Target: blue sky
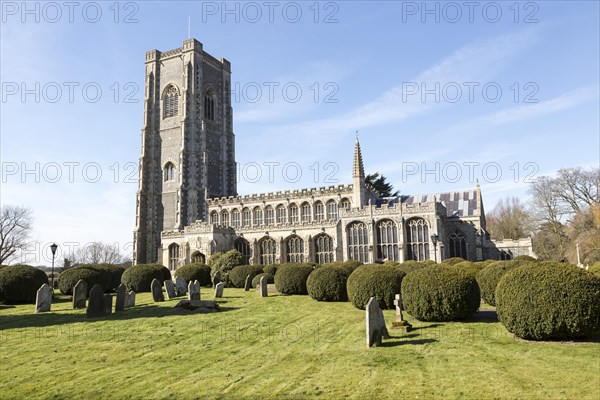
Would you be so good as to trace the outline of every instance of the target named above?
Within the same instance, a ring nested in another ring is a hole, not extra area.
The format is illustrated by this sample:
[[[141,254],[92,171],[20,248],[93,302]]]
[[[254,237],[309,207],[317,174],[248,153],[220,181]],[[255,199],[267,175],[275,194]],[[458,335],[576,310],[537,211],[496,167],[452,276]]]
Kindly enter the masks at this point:
[[[144,55],[150,49],[165,51],[179,47],[190,33],[214,56],[232,62],[234,126],[239,174],[238,192],[246,194],[350,182],[354,132],[359,131],[366,171],[383,173],[404,195],[471,189],[479,178],[487,210],[504,196],[527,197],[528,180],[567,167],[600,165],[599,115],[599,3],[595,1],[489,2],[403,2],[399,1],[287,2],[76,2],[71,10],[62,3],[30,2],[25,10],[21,2],[2,2],[1,47],[1,203],[26,206],[34,210],[34,245],[28,255],[33,263],[47,264],[48,244],[55,241],[64,249],[98,240],[116,244],[125,251],[131,249],[142,115]]]

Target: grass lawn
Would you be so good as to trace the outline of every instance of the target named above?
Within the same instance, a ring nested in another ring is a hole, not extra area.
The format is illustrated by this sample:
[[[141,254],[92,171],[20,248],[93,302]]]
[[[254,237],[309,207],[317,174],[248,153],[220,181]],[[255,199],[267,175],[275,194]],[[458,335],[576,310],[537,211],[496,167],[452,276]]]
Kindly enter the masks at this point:
[[[84,310],[72,310],[67,296],[54,303],[52,313],[34,314],[34,305],[0,306],[0,399],[53,398],[214,399],[329,398],[388,399],[600,399],[600,343],[598,339],[573,343],[535,343],[514,339],[496,319],[494,311],[483,311],[472,321],[461,323],[423,323],[409,319],[417,330],[406,335],[390,331],[392,338],[381,347],[368,349],[365,343],[365,314],[348,303],[319,303],[306,296],[272,296],[260,299],[257,293],[225,288],[225,297],[219,301],[221,313],[197,314],[173,308],[177,300],[153,303],[149,294],[138,294],[136,307],[105,318],[87,320]],[[202,288],[202,299],[212,299],[212,289]],[[384,311],[387,322],[392,322],[394,311]]]

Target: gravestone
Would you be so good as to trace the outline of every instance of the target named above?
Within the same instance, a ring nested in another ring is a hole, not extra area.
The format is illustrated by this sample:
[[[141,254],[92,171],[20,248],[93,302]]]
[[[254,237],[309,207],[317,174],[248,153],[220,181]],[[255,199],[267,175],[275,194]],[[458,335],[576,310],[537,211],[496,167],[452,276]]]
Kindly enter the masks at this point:
[[[115,312],[119,312],[124,310],[125,306],[125,302],[127,294],[126,292],[126,288],[125,284],[121,283],[117,289],[116,296],[115,308]]]
[[[220,271],[217,271],[214,276],[213,279],[213,287],[216,288],[216,287],[220,282],[221,284],[221,275]]]
[[[88,318],[104,316],[104,292],[102,288],[99,284],[95,284],[90,291],[89,296],[87,309],[86,314]]]
[[[407,333],[412,330],[412,326],[409,322],[404,320],[403,317],[402,300],[400,294],[396,294],[395,297],[394,303],[396,311],[396,320],[392,322],[392,328],[402,330]]]
[[[268,281],[266,277],[264,276],[262,277],[261,277],[259,285],[260,293],[261,297],[268,297]]]
[[[386,327],[383,313],[375,297],[371,297],[366,307],[366,341],[367,347],[371,347],[381,345],[383,338],[387,339],[390,337]]]
[[[88,291],[88,287],[87,283],[83,280],[79,280],[76,284],[73,289],[73,308],[75,309],[86,308],[86,303]]]
[[[186,282],[184,278],[180,276],[179,275],[176,279],[175,284],[178,296],[185,296],[187,292],[187,286]]]
[[[51,308],[52,296],[52,290],[48,284],[43,284],[38,290],[36,296],[36,313],[44,312],[48,312]]]
[[[165,291],[167,295],[167,299],[172,299],[176,297],[177,297],[174,286],[172,280],[166,280],[165,279],[164,284]]]
[[[127,293],[126,292],[124,308],[125,307],[126,308],[134,307],[135,305],[136,293],[135,291],[131,291]]]
[[[197,280],[189,283],[188,288],[188,298],[191,302],[195,300],[200,301],[200,285],[198,281]]]
[[[224,283],[222,281],[215,286],[215,293],[214,297],[217,298],[222,298],[223,296]]]
[[[155,279],[154,279],[151,284],[151,290],[154,302],[160,302],[164,301],[164,296],[162,291],[162,287],[159,280]]]
[[[110,294],[104,294],[103,297],[103,310],[105,314],[111,314],[112,312],[112,304],[113,296]]]
[[[253,276],[249,275],[246,277],[244,289],[245,291],[249,291],[252,285],[252,277]]]

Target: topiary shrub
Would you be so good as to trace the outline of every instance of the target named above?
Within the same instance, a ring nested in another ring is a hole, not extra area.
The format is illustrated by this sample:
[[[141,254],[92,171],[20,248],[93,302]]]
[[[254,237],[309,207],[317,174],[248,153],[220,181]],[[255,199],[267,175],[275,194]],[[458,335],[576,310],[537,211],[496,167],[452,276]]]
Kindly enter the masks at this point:
[[[122,282],[127,286],[127,290],[132,290],[137,293],[144,292],[151,292],[151,283],[154,279],[158,279],[162,284],[166,280],[166,276],[168,273],[168,279],[172,279],[169,270],[164,266],[157,264],[139,264],[126,269],[122,276]]]
[[[256,275],[263,273],[263,268],[259,266],[253,265],[243,265],[235,267],[230,271],[229,276],[229,281],[233,287],[240,288],[244,288],[247,276],[250,275],[252,280]]]
[[[450,258],[443,260],[441,264],[448,266],[450,266],[467,261],[467,260],[464,259],[460,257],[454,257]]]
[[[108,270],[99,268],[92,265],[79,265],[79,266],[68,269],[61,273],[58,279],[58,287],[62,294],[72,295],[73,288],[79,280],[84,280],[88,286],[88,292],[95,284],[99,284],[105,292],[111,291],[111,283],[112,279],[111,274]]]
[[[408,274],[412,272],[423,268],[431,264],[426,263],[423,261],[417,261],[409,260],[395,266],[391,266],[405,273],[406,274]]]
[[[511,261],[497,261],[488,265],[476,274],[476,279],[480,288],[481,297],[484,302],[492,306],[496,306],[495,295],[495,291],[498,283],[505,273],[521,265],[519,262]]]
[[[275,276],[276,272],[280,265],[278,264],[272,264],[263,267],[263,272],[269,274],[273,276]]]
[[[304,295],[308,294],[306,284],[306,282],[310,274],[314,269],[313,265],[303,264],[282,264],[277,270],[274,279],[277,291],[283,294],[292,295]]]
[[[448,266],[449,268],[453,268],[463,272],[475,278],[478,273],[486,266],[481,263],[477,263],[469,261],[465,261],[458,263]]]
[[[521,256],[517,256],[512,260],[517,261],[534,262],[539,261],[535,258],[527,255],[519,255]]]
[[[260,281],[260,279],[264,276],[267,281],[267,284],[274,284],[274,275],[272,275],[268,273],[262,273],[255,276],[252,281],[252,287],[255,288],[259,285]]]
[[[121,277],[125,270],[123,267],[117,265],[109,264],[88,264],[80,266],[86,266],[98,269],[104,271],[109,274],[110,278],[110,283],[108,289],[105,291],[115,291],[121,283]],[[92,287],[88,285],[90,288]]]
[[[375,297],[382,309],[390,309],[395,307],[393,303],[396,294],[400,294],[401,283],[406,274],[397,268],[381,265],[363,265],[354,270],[347,280],[347,292],[349,300],[356,307],[360,309],[364,309],[370,298]]]
[[[214,277],[217,271],[221,273],[221,280],[226,286],[230,287],[229,276],[230,271],[235,267],[243,264],[243,258],[240,252],[236,250],[231,250],[219,256],[213,261],[213,265],[211,265],[211,277]]]
[[[347,281],[350,274],[347,268],[344,271],[343,267],[322,267],[316,269],[311,272],[306,282],[307,290],[308,294],[314,299],[318,301],[347,301],[348,298],[346,286]]]
[[[211,268],[209,265],[198,263],[194,263],[192,264],[185,265],[176,269],[175,274],[175,278],[180,276],[188,283],[197,280],[201,286],[212,286],[211,275]]]
[[[588,268],[588,272],[589,272],[597,276],[600,276],[600,262],[597,262]]]
[[[407,312],[417,319],[423,321],[455,321],[467,318],[477,311],[480,305],[480,292],[475,278],[464,272],[457,269],[443,266],[429,266],[407,275],[402,284],[402,301]]]
[[[498,318],[508,331],[523,339],[537,340],[578,338],[587,336],[600,329],[600,279],[574,266],[561,263],[543,262],[545,263],[533,263],[508,271],[500,280],[496,289],[495,296]]]
[[[48,278],[45,272],[39,269],[26,265],[16,265],[12,266],[6,266],[0,269],[0,301],[6,304],[33,303],[35,302],[37,291],[43,284],[48,284]]]

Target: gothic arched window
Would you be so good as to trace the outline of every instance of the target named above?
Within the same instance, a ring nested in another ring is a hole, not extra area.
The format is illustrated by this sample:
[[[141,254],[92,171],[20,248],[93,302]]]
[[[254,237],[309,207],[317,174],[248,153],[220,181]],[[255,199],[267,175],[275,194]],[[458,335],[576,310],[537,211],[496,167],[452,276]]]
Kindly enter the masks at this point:
[[[179,245],[175,244],[171,244],[168,249],[169,261],[169,269],[172,271],[176,270],[177,267],[179,262]]]
[[[213,224],[218,224],[219,222],[219,215],[217,211],[212,211],[210,215],[210,223]]]
[[[191,262],[194,263],[199,263],[204,264],[206,263],[206,259],[205,255],[198,251],[197,251],[193,253],[191,257]]]
[[[204,105],[204,115],[207,120],[215,121],[215,94],[214,89],[210,88],[205,92]]]
[[[287,214],[285,206],[281,205],[280,205],[278,206],[277,207],[276,213],[277,215],[277,224],[283,225],[284,224],[287,222]]]
[[[263,212],[261,208],[259,207],[255,207],[253,211],[254,219],[254,226],[259,226],[263,224]]]
[[[399,261],[398,230],[396,223],[390,220],[383,220],[377,223],[377,255],[378,259],[382,260],[386,259],[390,261]]]
[[[234,244],[235,249],[242,255],[242,264],[244,265],[248,265],[251,255],[250,245],[248,241],[243,238],[237,238]],[[239,216],[239,211],[238,214]]]
[[[297,236],[292,236],[286,240],[287,262],[300,263],[304,262],[304,240]]]
[[[227,210],[223,210],[221,214],[221,224],[225,226],[230,226],[229,216],[229,212]]]
[[[369,262],[369,235],[367,227],[363,222],[355,222],[348,225],[347,230],[348,252],[350,259],[367,263]]]
[[[175,179],[175,167],[173,163],[169,162],[167,162],[164,167],[164,180],[165,182],[170,181]]]
[[[265,210],[265,215],[266,225],[274,225],[275,221],[275,211],[272,206],[267,206],[267,208]]]
[[[338,218],[338,206],[336,202],[332,200],[327,203],[327,219],[330,221],[336,221]]]
[[[325,208],[322,202],[321,201],[317,201],[314,206],[315,210],[315,221],[320,222],[324,220],[325,218]]]
[[[330,236],[325,234],[321,234],[316,236],[314,240],[315,252],[315,259],[317,263],[321,264],[325,263],[334,262],[334,249],[333,238]]]
[[[242,226],[245,227],[249,227],[251,226],[252,218],[252,214],[249,208],[244,208],[242,212]]]
[[[277,248],[275,240],[269,237],[263,239],[259,242],[259,246],[260,264],[265,265],[274,264],[276,261],[276,250]]]
[[[311,207],[309,203],[306,202],[301,205],[301,221],[304,222],[311,222]]]
[[[340,208],[344,209],[345,210],[350,210],[351,208],[351,201],[346,198],[345,198],[341,200],[340,204]]]
[[[292,224],[296,224],[299,222],[298,213],[298,207],[296,204],[292,203],[289,208],[290,214],[290,221]]]
[[[466,260],[467,258],[467,248],[466,239],[465,235],[461,232],[455,229],[448,237],[448,245],[449,249],[448,250],[450,258],[454,257],[458,257],[462,258]]]
[[[163,118],[167,118],[172,117],[178,115],[179,92],[177,88],[173,85],[169,85],[165,90],[163,98]]]
[[[240,217],[240,213],[238,209],[233,209],[232,212],[232,226],[235,228],[239,228],[241,225]]]
[[[429,259],[429,228],[427,222],[421,218],[413,218],[407,224],[407,243],[408,259],[413,260],[420,261]]]

